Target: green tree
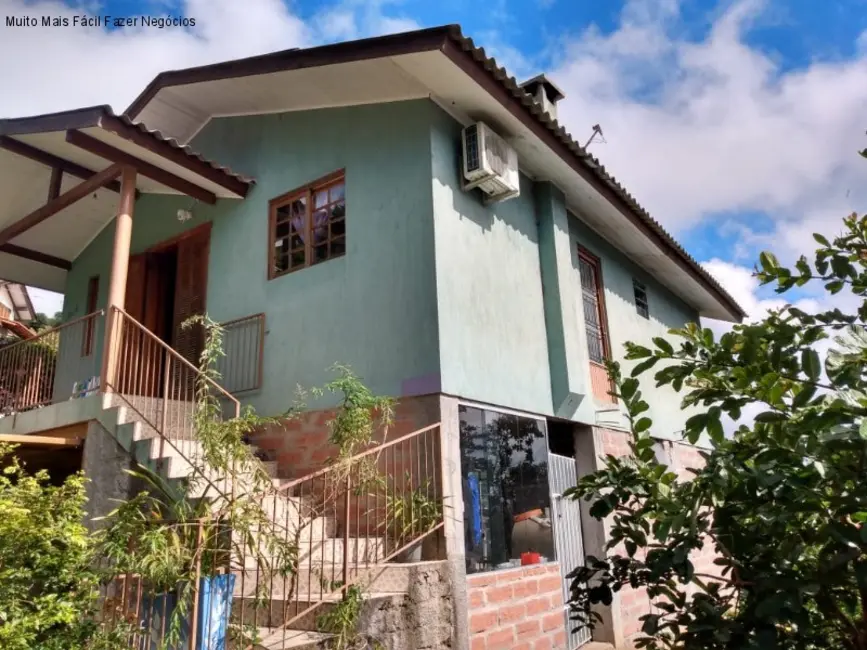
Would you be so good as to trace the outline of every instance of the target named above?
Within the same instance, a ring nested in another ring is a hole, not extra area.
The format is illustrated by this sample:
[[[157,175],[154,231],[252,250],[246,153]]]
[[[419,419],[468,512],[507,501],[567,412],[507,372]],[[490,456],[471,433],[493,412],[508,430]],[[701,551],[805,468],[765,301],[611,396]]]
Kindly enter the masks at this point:
[[[0,445],[0,549],[0,648],[7,650],[71,650],[82,648],[95,630],[90,620],[98,593],[98,578],[92,563],[94,546],[83,524],[85,498],[83,477],[76,474],[59,487],[52,487],[46,472],[28,475],[12,454],[13,447]]]
[[[617,393],[630,415],[632,458],[607,458],[601,470],[580,480],[570,496],[591,500],[591,516],[611,522],[606,559],[589,558],[574,574],[571,609],[578,625],[595,624],[594,605],[611,603],[613,594],[626,586],[646,588],[654,607],[644,618],[639,647],[687,650],[867,649],[867,511],[867,329],[867,217],[846,217],[843,233],[832,239],[815,234],[818,247],[811,259],[802,256],[790,270],[769,253],[762,253],[756,276],[782,293],[819,282],[833,307],[812,314],[788,305],[757,322],[737,326],[716,340],[712,331],[693,324],[671,332],[678,340],[654,339],[654,349],[628,344],[626,358],[639,361],[627,379],[616,363],[610,366]],[[700,408],[686,423],[685,438],[694,443],[702,437],[710,442],[703,467],[696,468],[693,480],[683,481],[655,457],[647,404],[642,398],[638,376],[656,366],[655,384],[671,386],[683,395],[683,406]],[[698,573],[690,558],[707,540],[716,551],[716,571]],[[731,437],[724,435],[724,415],[738,422],[747,408],[757,413],[751,424],[741,424]],[[831,347],[823,364],[816,346]],[[844,312],[838,307],[851,301],[853,308]]]

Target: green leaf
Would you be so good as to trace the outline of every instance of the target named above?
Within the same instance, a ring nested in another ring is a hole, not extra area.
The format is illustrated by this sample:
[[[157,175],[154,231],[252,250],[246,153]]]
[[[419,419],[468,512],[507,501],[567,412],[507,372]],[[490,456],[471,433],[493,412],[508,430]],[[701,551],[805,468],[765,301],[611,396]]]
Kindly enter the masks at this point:
[[[634,422],[633,430],[637,433],[641,433],[649,429],[652,425],[652,420],[647,417],[643,417]]]
[[[821,365],[818,353],[812,348],[807,348],[802,351],[801,358],[801,365],[806,375],[813,381],[818,380],[821,374]]]
[[[714,442],[719,443],[723,441],[725,437],[722,423],[719,417],[707,421],[707,428],[708,434]]]
[[[632,377],[636,377],[652,367],[659,361],[659,357],[651,357],[640,363],[635,366],[632,371],[631,374]]]
[[[803,384],[798,392],[793,399],[791,405],[793,409],[798,409],[802,408],[810,401],[817,391],[817,386],[810,384]]]
[[[633,378],[627,378],[622,383],[620,387],[620,394],[625,401],[628,401],[632,399],[639,387],[639,383],[637,379]]]
[[[842,290],[844,286],[844,282],[841,280],[836,280],[826,283],[825,286],[826,290],[832,294],[837,294]]]
[[[674,350],[671,344],[665,339],[661,337],[653,337],[653,343],[661,350],[668,355],[674,355]]]
[[[787,419],[785,415],[781,413],[770,411],[760,413],[754,418],[756,422],[765,423],[775,423],[783,421]]]
[[[830,243],[827,238],[820,234],[814,232],[813,237],[816,242],[825,247],[830,247]]]
[[[859,434],[861,438],[867,440],[867,418],[862,418],[859,428]]]
[[[759,260],[763,270],[766,272],[771,273],[779,269],[779,261],[773,253],[764,250],[759,256]]]

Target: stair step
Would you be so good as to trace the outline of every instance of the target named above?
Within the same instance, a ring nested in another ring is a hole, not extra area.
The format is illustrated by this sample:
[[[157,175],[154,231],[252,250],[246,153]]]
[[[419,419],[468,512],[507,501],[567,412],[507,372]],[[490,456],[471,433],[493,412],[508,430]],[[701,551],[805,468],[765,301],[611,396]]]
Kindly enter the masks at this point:
[[[343,557],[344,542],[343,538],[323,538],[310,541],[302,539],[298,544],[298,568],[316,567],[341,561]],[[347,553],[350,564],[361,563],[377,564],[385,556],[386,542],[384,538],[371,538],[349,538]],[[258,567],[256,556],[248,552],[243,559],[243,568],[254,570]],[[240,563],[232,568],[242,568]]]
[[[331,590],[342,582],[343,571],[341,562],[313,567],[300,567],[295,575],[294,592],[293,587],[292,576],[284,577],[264,569],[237,569],[232,572],[236,575],[234,593],[235,598],[254,597],[257,593],[268,595],[272,598],[282,599],[288,594],[292,597],[306,598],[312,596],[317,598]],[[385,564],[367,568],[363,567],[350,567],[349,578],[358,584],[362,585],[365,591],[371,593],[408,593],[409,589],[413,564]]]
[[[265,602],[252,598],[238,598],[233,600],[231,620],[238,623],[242,620],[248,625],[280,628],[286,621],[291,621],[290,628],[294,630],[318,631],[317,619],[338,605],[342,598],[342,594],[338,592],[319,598],[306,600],[302,598],[285,601],[274,599]],[[405,593],[380,592],[376,593],[362,592],[364,603],[363,608],[380,607],[383,601],[390,600],[401,602],[407,597]],[[308,611],[310,607],[316,606],[313,610]]]
[[[320,648],[322,644],[334,635],[312,631],[292,629],[285,630],[281,628],[258,628],[259,643],[253,644],[253,650],[286,650],[295,649],[300,650],[310,648]]]

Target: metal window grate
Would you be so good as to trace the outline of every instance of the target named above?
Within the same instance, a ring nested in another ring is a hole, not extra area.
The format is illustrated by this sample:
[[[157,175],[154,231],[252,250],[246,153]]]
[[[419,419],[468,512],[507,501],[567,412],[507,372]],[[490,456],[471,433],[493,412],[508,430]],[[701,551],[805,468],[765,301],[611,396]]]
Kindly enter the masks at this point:
[[[644,318],[649,319],[649,303],[646,288],[644,284],[637,280],[633,279],[634,299],[637,313]]]

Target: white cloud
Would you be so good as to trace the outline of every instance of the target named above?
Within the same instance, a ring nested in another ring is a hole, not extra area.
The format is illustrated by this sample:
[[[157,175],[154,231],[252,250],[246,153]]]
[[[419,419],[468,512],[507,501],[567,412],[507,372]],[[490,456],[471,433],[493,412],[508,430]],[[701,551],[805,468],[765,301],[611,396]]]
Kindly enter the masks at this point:
[[[771,245],[786,258],[806,247],[814,230],[825,230],[853,210],[863,211],[867,193],[867,164],[857,156],[867,124],[867,51],[863,47],[851,60],[816,61],[800,69],[783,70],[776,57],[748,45],[743,38],[755,21],[765,18],[769,8],[757,0],[739,0],[718,16],[703,41],[685,39],[676,1],[633,0],[627,4],[617,30],[603,35],[594,26],[563,40],[552,76],[567,94],[559,113],[579,138],[595,123],[601,123],[608,143],[592,150],[658,219],[677,232],[706,222],[720,213],[761,212],[774,219],[773,233],[743,233],[750,244]]]
[[[56,0],[0,0],[0,60],[15,63],[0,66],[0,87],[15,91],[0,93],[0,118],[42,113],[96,104],[111,104],[116,111],[122,111],[158,72],[321,43],[416,29],[418,24],[401,13],[400,3],[393,0],[340,0],[335,4],[323,5],[317,14],[305,22],[282,0],[182,0],[179,13],[196,20],[195,28],[188,30],[177,28],[125,28],[109,32],[100,28],[56,27],[13,28],[4,26],[6,16],[31,17],[53,16],[70,18],[84,13],[82,9],[74,10]]]

